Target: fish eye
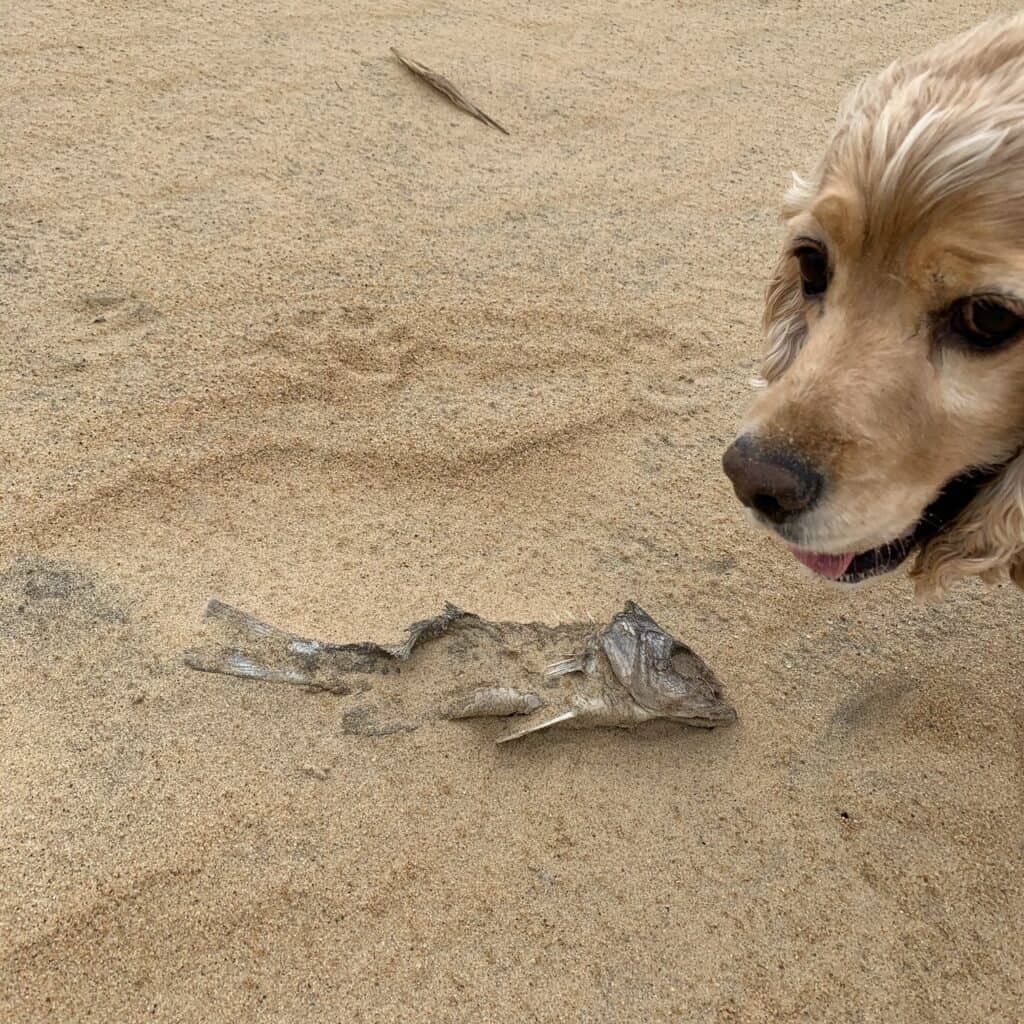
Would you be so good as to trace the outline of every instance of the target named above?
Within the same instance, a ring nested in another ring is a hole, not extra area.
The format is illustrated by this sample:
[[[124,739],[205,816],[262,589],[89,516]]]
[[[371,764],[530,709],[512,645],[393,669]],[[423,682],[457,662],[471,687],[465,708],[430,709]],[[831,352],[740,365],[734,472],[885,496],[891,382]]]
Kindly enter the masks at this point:
[[[951,307],[949,318],[949,326],[956,339],[968,347],[977,351],[993,351],[1024,335],[1024,315],[1003,297],[981,295],[962,298]]]
[[[823,294],[827,289],[829,282],[830,272],[827,254],[821,246],[815,243],[802,242],[794,251],[793,255],[797,259],[803,293],[807,298]]]

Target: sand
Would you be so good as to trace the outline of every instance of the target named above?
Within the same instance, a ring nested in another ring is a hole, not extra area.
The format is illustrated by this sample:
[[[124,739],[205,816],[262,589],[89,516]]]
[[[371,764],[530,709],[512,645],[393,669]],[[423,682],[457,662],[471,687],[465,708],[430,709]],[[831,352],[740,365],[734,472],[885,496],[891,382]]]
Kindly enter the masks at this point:
[[[472,5],[413,3],[167,4],[15,4],[5,10],[0,477],[0,1019],[5,1021],[1014,1022],[1024,1019],[1021,593],[966,583],[939,607],[915,605],[902,577],[844,596],[803,578],[784,551],[746,526],[718,465],[756,373],[761,293],[779,241],[776,210],[790,170],[810,168],[844,91],[863,74],[1010,5],[951,2]],[[406,735],[353,736],[338,728],[351,699],[194,673],[181,662],[213,595],[306,636],[389,640],[447,600],[496,619],[605,619],[632,596],[715,666],[741,721],[711,733],[657,724],[640,731],[541,735],[496,748],[497,724],[433,723]],[[391,45],[443,73],[512,133],[506,137],[458,111],[396,64]]]

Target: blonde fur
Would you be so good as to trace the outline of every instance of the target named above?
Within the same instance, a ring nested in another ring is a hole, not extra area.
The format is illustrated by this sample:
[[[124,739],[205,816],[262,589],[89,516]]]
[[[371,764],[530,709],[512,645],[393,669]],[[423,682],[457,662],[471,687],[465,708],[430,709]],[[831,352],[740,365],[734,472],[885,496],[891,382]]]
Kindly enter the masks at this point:
[[[856,89],[843,106],[832,140],[812,174],[794,177],[782,209],[790,235],[767,289],[764,320],[766,350],[761,372],[768,386],[756,400],[745,430],[812,454],[831,482],[829,501],[802,526],[800,540],[822,551],[840,551],[855,541],[884,543],[887,531],[913,521],[949,479],[973,465],[1006,465],[949,528],[919,551],[912,574],[920,592],[939,592],[964,575],[1024,584],[1024,453],[1024,413],[1024,338],[1001,353],[969,354],[944,346],[935,331],[941,310],[966,294],[999,293],[1024,303],[1024,14],[993,20],[912,60],[894,64]],[[804,298],[793,252],[797,238],[819,237],[835,261],[834,278],[823,303]]]
[[[990,583],[996,583],[1008,578],[1024,589],[1024,457],[1017,457],[998,478],[985,489],[951,528],[931,542],[918,554],[912,575],[922,596],[940,594],[961,577],[975,575]]]

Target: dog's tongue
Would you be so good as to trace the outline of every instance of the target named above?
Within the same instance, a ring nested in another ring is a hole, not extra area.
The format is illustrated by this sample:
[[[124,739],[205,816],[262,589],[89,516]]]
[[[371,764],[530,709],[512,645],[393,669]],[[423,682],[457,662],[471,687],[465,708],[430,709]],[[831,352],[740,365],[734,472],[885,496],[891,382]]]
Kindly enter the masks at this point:
[[[835,580],[840,578],[847,570],[855,556],[854,552],[835,555],[820,554],[795,548],[791,548],[792,552],[799,561],[813,571],[829,579]]]

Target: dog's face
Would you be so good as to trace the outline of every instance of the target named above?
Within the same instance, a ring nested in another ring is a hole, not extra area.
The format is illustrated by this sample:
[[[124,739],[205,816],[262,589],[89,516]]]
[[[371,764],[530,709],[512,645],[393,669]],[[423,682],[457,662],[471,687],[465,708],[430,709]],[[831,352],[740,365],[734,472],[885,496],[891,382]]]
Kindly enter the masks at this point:
[[[812,181],[796,184],[786,205],[787,240],[769,291],[765,319],[768,350],[763,372],[767,383],[724,461],[738,495],[756,519],[791,545],[800,561],[826,577],[850,583],[895,567],[914,550],[924,551],[985,506],[984,496],[998,488],[1024,445],[1024,17],[984,28],[906,65],[894,67],[859,90]],[[1024,552],[1024,499],[1017,545]]]

